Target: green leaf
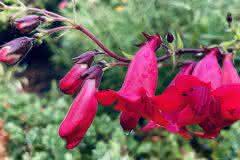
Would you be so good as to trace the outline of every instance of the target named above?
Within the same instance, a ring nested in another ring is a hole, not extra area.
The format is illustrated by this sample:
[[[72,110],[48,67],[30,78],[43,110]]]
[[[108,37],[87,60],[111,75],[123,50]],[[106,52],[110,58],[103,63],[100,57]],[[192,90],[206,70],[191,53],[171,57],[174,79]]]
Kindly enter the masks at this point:
[[[235,44],[236,41],[234,40],[230,40],[232,41],[226,41],[221,43],[220,46],[221,46],[225,49],[226,49],[231,46]]]
[[[180,49],[184,47],[184,45],[181,37],[179,33],[177,31],[176,36],[177,48]]]

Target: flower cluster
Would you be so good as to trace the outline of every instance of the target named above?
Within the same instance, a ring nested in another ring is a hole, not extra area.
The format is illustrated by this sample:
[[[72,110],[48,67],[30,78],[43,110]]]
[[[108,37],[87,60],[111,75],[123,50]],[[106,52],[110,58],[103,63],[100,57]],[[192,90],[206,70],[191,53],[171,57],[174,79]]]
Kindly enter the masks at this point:
[[[154,70],[156,63],[154,59],[154,51],[149,49],[149,42],[147,45],[142,47],[140,51],[136,55],[132,61],[130,66],[122,88],[117,92],[110,90],[98,92],[97,97],[100,103],[106,106],[115,103],[115,108],[125,114],[120,120],[123,121],[121,124],[123,128],[131,129],[135,128],[137,124],[136,121],[141,117],[148,119],[149,123],[141,129],[144,131],[148,131],[152,129],[162,127],[171,132],[179,134],[185,138],[189,138],[194,135],[204,138],[215,138],[223,128],[230,125],[240,119],[240,104],[237,99],[240,95],[240,79],[232,62],[232,54],[224,54],[222,69],[218,63],[218,56],[221,56],[220,52],[216,47],[206,51],[205,57],[197,63],[193,62],[184,65],[181,70],[162,94],[155,96],[154,94],[157,83],[157,70]],[[197,125],[201,127],[203,131],[192,131],[188,128],[193,125]],[[158,42],[154,38],[153,41]],[[150,42],[150,44],[157,44]]]
[[[8,64],[11,65],[15,64],[22,60],[32,48],[36,39],[37,38],[29,37],[19,37],[21,38],[17,38],[1,46],[0,47],[0,61]],[[24,33],[29,33],[35,30],[41,23],[45,21],[44,17],[43,16],[33,15],[28,15],[23,17],[15,19],[14,24],[15,27],[19,32]]]
[[[160,127],[165,127],[168,131],[178,133],[187,138],[191,137],[192,134],[205,138],[213,138],[217,137],[222,128],[230,125],[240,119],[239,108],[239,104],[237,101],[240,91],[239,89],[240,85],[240,79],[235,68],[234,67],[232,61],[232,54],[225,54],[222,63],[222,68],[219,66],[217,57],[221,55],[217,48],[213,48],[208,51],[203,59],[197,63],[190,63],[182,67],[181,70],[163,93],[153,98],[153,104],[161,110],[161,116],[167,120],[167,123],[163,124],[158,124],[151,120],[142,130],[147,130]],[[193,125],[197,125],[201,127],[203,131],[195,132],[189,131],[187,127]]]
[[[190,138],[194,136],[205,138],[213,138],[217,137],[223,128],[229,126],[240,119],[240,104],[238,100],[240,96],[240,78],[233,64],[233,53],[227,53],[223,54],[218,47],[214,48],[192,49],[184,49],[174,50],[172,54],[169,48],[164,44],[160,34],[149,35],[143,32],[146,41],[138,45],[139,49],[131,60],[120,56],[110,50],[88,30],[80,24],[75,24],[73,21],[55,13],[35,8],[30,8],[30,11],[37,14],[29,15],[15,20],[14,24],[21,33],[31,33],[43,23],[61,21],[70,25],[52,28],[36,34],[32,38],[26,37],[18,38],[0,46],[0,61],[11,65],[20,61],[28,52],[33,46],[36,41],[47,35],[68,29],[72,29],[79,30],[87,36],[103,50],[101,51],[95,50],[84,53],[74,59],[74,64],[67,74],[60,80],[59,85],[60,90],[65,94],[71,95],[75,97],[66,116],[63,120],[59,128],[59,134],[66,142],[66,148],[71,149],[77,146],[81,141],[95,118],[99,103],[104,106],[109,106],[114,105],[114,109],[120,112],[120,124],[125,131],[131,131],[137,127],[140,118],[145,118],[148,122],[141,130],[145,132],[157,128],[165,128],[167,131],[178,134],[186,138]],[[190,62],[186,63],[181,67],[180,71],[164,91],[160,94],[156,95],[156,91],[158,83],[158,63],[163,61],[173,56],[185,53],[201,53],[205,56],[198,62]],[[128,70],[123,85],[119,91],[115,91],[111,89],[98,91],[104,70],[116,65],[128,66]],[[113,58],[115,61],[111,63],[103,62],[94,62],[95,57],[100,54]],[[161,47],[168,51],[164,56],[156,57],[156,51]],[[169,32],[166,37],[168,43],[173,43],[175,37]],[[227,19],[230,25],[232,21],[231,15],[228,15]],[[60,8],[64,8],[67,1],[63,0]],[[192,129],[192,125],[202,129],[198,131]],[[4,8],[9,9],[10,7],[2,3],[0,3]]]
[[[153,59],[147,59],[144,57],[151,57],[153,52],[148,51],[144,45],[142,51],[138,52],[134,58],[130,66],[122,88],[117,92],[109,90],[98,92],[97,96],[100,103],[106,106],[115,103],[115,109],[119,110],[123,113],[129,113],[129,116],[125,116],[121,119],[123,128],[132,129],[136,127],[137,123],[135,123],[140,116],[149,120],[149,123],[141,130],[146,131],[156,128],[162,127],[171,132],[177,133],[186,138],[190,138],[193,134],[205,138],[213,138],[217,137],[222,128],[230,125],[240,119],[240,104],[237,100],[240,94],[240,79],[232,62],[232,54],[224,54],[222,69],[218,63],[218,56],[221,56],[219,51],[216,47],[206,51],[206,55],[202,60],[197,63],[193,62],[184,65],[181,70],[162,94],[154,96],[155,88],[157,84],[157,74],[153,74],[157,71],[152,68],[157,65]],[[189,126],[193,125],[197,125],[201,127],[203,131],[198,132],[189,130]],[[144,63],[149,63],[145,67]],[[125,123],[129,120],[131,123]],[[134,67],[134,71],[130,70]]]
[[[155,52],[162,44],[162,38],[158,35],[147,36],[147,41],[141,45],[140,49],[135,55],[129,65],[128,70],[123,85],[119,91],[109,90],[98,91],[92,90],[96,94],[92,94],[91,100],[88,96],[81,96],[87,87],[91,90],[91,84],[86,83],[73,103],[67,116],[64,120],[60,128],[60,136],[67,140],[67,148],[71,148],[79,143],[87,129],[92,122],[96,111],[97,101],[104,106],[109,106],[113,104],[115,109],[121,112],[120,117],[120,123],[124,131],[130,131],[136,127],[140,118],[145,118],[150,122],[141,129],[144,131],[148,131],[152,129],[161,127],[171,132],[176,133],[186,138],[189,138],[194,135],[204,138],[215,138],[219,133],[221,129],[232,124],[240,118],[240,107],[237,98],[240,93],[239,77],[236,70],[233,65],[232,58],[232,54],[224,54],[223,58],[220,52],[218,48],[209,49],[205,51],[205,56],[200,62],[190,62],[184,65],[176,76],[166,89],[159,95],[155,95],[158,79],[158,75],[157,58]],[[74,64],[79,65],[74,74],[74,66],[66,76],[71,77],[71,83],[65,80],[66,84],[70,86],[69,89],[63,89],[66,85],[62,82],[65,78],[60,81],[60,88],[70,93],[74,93],[83,81],[80,77],[88,69],[88,64]],[[193,125],[197,125],[201,127],[203,131],[192,131],[188,128]],[[218,61],[218,57],[223,59],[222,68],[221,68]],[[83,108],[87,108],[91,111],[86,112]],[[83,117],[88,117],[84,122]],[[84,53],[81,57],[87,57]],[[76,74],[79,79],[75,80]]]

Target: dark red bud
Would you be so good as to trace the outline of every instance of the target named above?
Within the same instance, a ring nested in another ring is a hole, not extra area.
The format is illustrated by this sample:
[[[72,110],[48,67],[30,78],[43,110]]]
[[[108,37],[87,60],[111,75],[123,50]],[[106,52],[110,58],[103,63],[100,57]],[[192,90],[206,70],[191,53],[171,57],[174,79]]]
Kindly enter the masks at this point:
[[[174,41],[174,37],[172,33],[168,32],[166,36],[168,43],[172,43]]]
[[[233,20],[232,15],[231,13],[227,13],[226,20],[228,22],[229,26],[230,26]]]
[[[85,63],[89,65],[91,65],[91,64],[93,60],[95,55],[104,53],[97,50],[92,50],[94,51],[89,51],[82,54],[77,57],[73,58],[74,62],[78,64]]]
[[[80,55],[80,56],[73,58],[75,64],[67,74],[60,80],[59,87],[60,89],[63,93],[72,95],[76,93],[81,89],[82,85],[83,82],[87,79],[96,79],[97,81],[97,85],[98,85],[101,79],[103,65],[101,64],[99,64],[90,68],[89,67],[92,63],[95,55],[103,53],[97,50],[93,50],[95,51],[89,51]]]
[[[23,17],[15,20],[14,23],[17,29],[22,33],[29,33],[31,32],[39,26],[44,20],[44,19],[40,17],[42,16],[35,15],[30,15]]]
[[[84,80],[85,79],[81,78],[81,74],[85,72],[88,68],[88,65],[86,64],[75,64],[65,76],[61,79],[59,83],[59,87],[62,92],[66,94],[73,95],[78,92],[81,88],[82,84],[84,81]]]
[[[22,37],[15,39],[5,44],[0,47],[0,62],[3,62],[9,64],[14,64],[20,61],[30,50],[33,46],[33,44],[34,38]]]

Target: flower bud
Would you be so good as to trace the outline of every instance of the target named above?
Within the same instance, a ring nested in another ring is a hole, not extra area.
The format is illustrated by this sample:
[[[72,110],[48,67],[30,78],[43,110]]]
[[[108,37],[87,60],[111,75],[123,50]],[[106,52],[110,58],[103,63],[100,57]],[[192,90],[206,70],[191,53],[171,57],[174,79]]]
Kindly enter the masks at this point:
[[[99,74],[98,67],[93,67],[89,68],[89,67],[92,63],[95,55],[98,54],[100,54],[100,52],[96,50],[92,51],[89,51],[80,55],[80,56],[73,58],[75,64],[67,74],[60,80],[59,87],[62,92],[66,94],[72,95],[78,92],[81,88],[82,84],[88,75],[90,78],[88,79],[94,79],[90,77],[93,76],[91,77],[97,76],[94,74]],[[84,74],[87,76],[82,76]],[[91,74],[91,76],[89,75],[86,74]],[[96,69],[93,69],[94,68]],[[92,72],[94,73],[91,73]]]
[[[75,64],[65,76],[61,79],[59,83],[59,87],[62,92],[66,94],[73,95],[80,90],[81,87],[84,80],[84,78],[81,78],[81,74],[87,70],[88,69],[88,65],[86,64]]]
[[[34,38],[22,37],[15,39],[5,44],[0,47],[0,62],[2,62],[6,63],[10,65],[14,64],[20,61],[29,51],[32,48],[33,44]]]
[[[226,20],[229,26],[230,26],[233,20],[232,15],[231,13],[227,13]]]
[[[94,51],[89,51],[84,53],[77,57],[73,58],[74,62],[79,64],[84,63],[91,65],[89,64],[91,64],[93,60],[95,55],[103,53],[97,50],[92,50]]]
[[[172,33],[168,32],[166,36],[168,43],[172,43],[174,41],[174,37]]]
[[[29,33],[31,32],[39,26],[43,20],[41,17],[42,16],[34,15],[29,15],[18,19],[16,19],[14,23],[17,29],[22,33]]]

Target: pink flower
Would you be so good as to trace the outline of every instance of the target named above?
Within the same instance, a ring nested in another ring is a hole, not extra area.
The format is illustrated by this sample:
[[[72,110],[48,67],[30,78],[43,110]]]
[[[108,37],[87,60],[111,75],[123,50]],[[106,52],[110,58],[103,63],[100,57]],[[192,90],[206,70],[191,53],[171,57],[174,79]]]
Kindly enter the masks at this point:
[[[222,72],[223,76],[222,77],[222,86],[215,91],[214,92],[215,97],[218,99],[221,106],[221,112],[223,117],[227,120],[231,120],[235,121],[240,119],[240,105],[239,101],[240,91],[240,79],[238,75],[237,71],[234,66],[232,60],[232,54],[226,54],[224,58]]]
[[[200,61],[199,61],[193,71],[192,75],[196,77],[200,80],[206,83],[210,83],[213,90],[214,89],[215,89],[221,85],[222,76],[221,71],[221,69],[218,63],[217,57],[219,54],[219,50],[216,48],[212,48],[207,55]]]
[[[163,111],[162,116],[169,122],[168,125],[162,126],[168,130],[168,131],[180,134],[184,134],[184,137],[189,137],[189,136],[185,127],[189,125],[196,125],[204,121],[208,115],[208,109],[211,103],[211,89],[208,84],[201,81],[194,76],[186,75],[178,75],[173,86],[168,87],[161,95],[157,96],[153,99],[155,105],[157,105],[159,109]]]
[[[70,107],[70,108],[66,116],[62,122],[59,129],[59,134],[62,138],[66,140],[66,147],[67,149],[71,149],[78,145],[81,141],[92,123],[97,111],[98,104],[96,99],[95,96],[96,90],[97,92],[96,85],[96,80],[94,79],[89,79],[84,82],[83,87],[80,92],[75,99]]]
[[[200,125],[203,129],[206,132],[200,133],[196,133],[200,136],[204,138],[212,138],[216,137],[220,133],[221,129],[225,127],[230,125],[240,118],[239,114],[240,108],[239,110],[238,96],[240,95],[239,91],[239,77],[236,70],[233,65],[232,60],[232,54],[226,54],[223,61],[222,71],[221,82],[221,86],[212,92],[213,97],[213,101],[210,109],[209,110],[209,115],[207,119],[202,123]]]
[[[15,39],[5,44],[0,47],[0,62],[2,62],[6,63],[10,65],[15,64],[20,61],[23,57],[27,55],[27,54],[33,46],[33,43],[34,39],[32,38],[25,37],[22,37]]]
[[[110,105],[116,102],[115,109],[122,111],[131,112],[148,119],[153,119],[159,122],[163,123],[162,118],[158,116],[159,113],[158,109],[153,107],[149,98],[150,97],[154,96],[157,85],[158,74],[157,59],[155,52],[156,49],[161,45],[162,41],[160,35],[154,35],[150,36],[145,34],[148,40],[142,44],[139,50],[135,55],[132,60],[130,64],[123,84],[120,90],[116,92],[117,91],[110,90],[98,92],[97,97],[98,101],[103,105]]]
[[[103,73],[103,69],[104,65],[102,64],[97,64],[93,66],[88,69],[84,68],[79,69],[78,62],[84,62],[89,62],[90,58],[88,61],[81,61],[81,57],[76,58],[78,61],[76,64],[76,70],[72,68],[72,72],[68,73],[66,80],[64,85],[69,84],[74,88],[72,89],[79,88],[74,86],[77,81],[76,86],[80,85],[78,83],[84,84],[79,89],[80,91],[73,102],[66,116],[62,122],[59,129],[59,134],[62,138],[66,140],[66,148],[71,149],[79,144],[86,133],[88,129],[92,123],[96,114],[98,105],[97,100],[95,96],[98,87]],[[82,78],[80,83],[75,77],[77,72],[77,78]],[[70,81],[72,77],[73,81]]]
[[[214,98],[212,94],[212,91],[221,85],[222,76],[221,75],[221,69],[219,65],[218,66],[217,56],[219,53],[218,49],[215,48],[210,50],[204,58],[199,62],[197,64],[191,63],[183,67],[179,73],[174,79],[166,90],[160,95],[152,98],[154,105],[158,107],[161,111],[162,117],[168,121],[167,125],[163,125],[157,124],[159,128],[159,126],[166,128],[168,131],[173,132],[180,134],[185,137],[190,137],[189,131],[185,128],[190,125],[202,125],[206,121],[211,114],[210,113],[214,110],[218,109],[216,103],[213,102]],[[149,128],[147,125],[145,128]]]
[[[185,137],[190,136],[190,133],[194,134],[203,138],[215,138],[220,133],[221,129],[234,123],[235,121],[240,119],[240,104],[238,100],[240,96],[240,90],[239,77],[236,70],[233,65],[232,60],[232,55],[225,55],[222,70],[218,63],[217,57],[219,53],[218,49],[215,48],[210,50],[208,54],[194,67],[190,65],[185,66],[174,79],[166,90],[160,95],[152,98],[153,100],[153,104],[161,110],[162,117],[168,121],[167,125],[162,125],[154,121],[150,121],[142,130],[147,131],[156,128],[163,127],[167,129],[168,131],[177,133]],[[203,132],[190,132],[186,127],[190,125],[199,125],[203,130]]]

